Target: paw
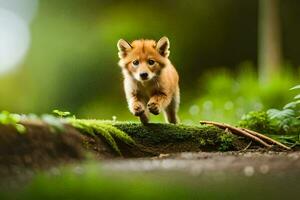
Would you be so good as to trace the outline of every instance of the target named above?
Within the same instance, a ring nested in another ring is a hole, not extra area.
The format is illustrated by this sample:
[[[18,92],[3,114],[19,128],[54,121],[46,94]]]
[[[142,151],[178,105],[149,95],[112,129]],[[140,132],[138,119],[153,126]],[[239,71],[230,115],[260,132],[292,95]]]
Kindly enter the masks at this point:
[[[145,112],[144,107],[141,103],[135,103],[133,106],[133,114],[136,116],[140,116]]]
[[[154,102],[149,102],[147,105],[147,106],[149,110],[152,114],[157,115],[160,113],[160,108],[158,104]]]
[[[143,114],[139,116],[141,123],[145,125],[148,124],[149,120],[149,119],[146,114]]]

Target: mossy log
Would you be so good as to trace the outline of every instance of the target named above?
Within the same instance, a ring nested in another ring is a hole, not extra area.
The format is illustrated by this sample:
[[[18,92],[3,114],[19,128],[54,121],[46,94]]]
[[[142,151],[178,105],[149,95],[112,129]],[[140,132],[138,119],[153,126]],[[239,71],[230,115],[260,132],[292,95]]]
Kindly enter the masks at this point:
[[[126,133],[136,141],[138,149],[127,149],[131,155],[135,155],[138,150],[144,152],[149,152],[150,155],[158,155],[162,153],[188,152],[205,151],[220,151],[237,150],[241,149],[243,145],[241,141],[239,142],[238,138],[230,133],[216,127],[212,126],[205,126],[201,125],[197,126],[180,125],[166,124],[153,124],[143,125],[136,123],[115,123],[114,126]]]
[[[199,151],[239,150],[247,145],[246,141],[216,127],[202,125],[196,126],[161,124],[154,124],[142,125],[138,123],[130,123],[90,120],[72,120],[67,123],[64,122],[64,130],[61,132],[54,132],[50,125],[42,121],[26,121],[20,122],[26,127],[26,133],[20,134],[13,126],[5,125],[0,125],[0,167],[22,166],[27,167],[34,167],[38,168],[50,166],[57,163],[72,161],[83,160],[86,156],[88,152],[100,159],[119,157],[134,157],[157,156],[161,154],[180,152]]]

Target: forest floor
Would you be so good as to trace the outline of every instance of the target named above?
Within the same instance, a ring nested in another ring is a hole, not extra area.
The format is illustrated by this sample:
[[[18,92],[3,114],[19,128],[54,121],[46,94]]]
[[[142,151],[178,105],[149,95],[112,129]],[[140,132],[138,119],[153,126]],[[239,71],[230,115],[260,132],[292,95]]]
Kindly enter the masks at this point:
[[[121,158],[98,161],[92,160],[69,163],[68,165],[52,167],[42,173],[38,171],[22,170],[14,167],[15,175],[1,181],[1,188],[8,188],[8,195],[0,199],[49,199],[55,199],[59,198],[68,199],[86,199],[90,198],[119,199],[228,199],[290,199],[297,198],[300,193],[300,152],[279,152],[255,150],[248,150],[244,152],[188,152],[164,154],[155,157],[137,158]]]
[[[114,160],[110,160],[104,163],[103,162],[103,167],[111,170],[126,171],[156,171],[154,170],[163,171],[170,170],[186,172],[192,175],[199,175],[203,173],[234,173],[247,176],[252,176],[255,174],[266,174],[270,173],[283,174],[286,172],[290,172],[294,170],[300,172],[300,152],[278,152],[270,151],[248,150],[250,151],[238,152],[187,152],[172,154],[161,154],[160,156],[151,158],[130,159]]]
[[[115,141],[123,155],[122,157],[116,152],[102,135],[95,136],[87,134],[83,134],[73,127],[69,126],[65,127],[64,133],[51,133],[49,125],[39,122],[24,123],[27,130],[26,134],[19,134],[12,126],[0,126],[0,183],[2,190],[6,187],[10,194],[2,198],[0,189],[0,199],[7,199],[11,194],[11,188],[18,188],[14,191],[26,188],[27,199],[42,199],[51,193],[55,196],[66,195],[65,198],[80,196],[84,199],[100,193],[108,198],[119,197],[109,195],[127,195],[128,199],[133,199],[147,194],[154,198],[152,192],[159,191],[168,199],[179,194],[183,195],[181,199],[212,196],[224,199],[240,199],[246,193],[252,192],[254,196],[249,195],[242,199],[264,199],[268,196],[272,199],[293,198],[300,194],[300,151],[295,150],[289,151],[263,148],[240,137],[228,138],[223,136],[229,133],[212,126],[202,126],[196,127],[153,124],[146,127],[138,124],[121,123],[114,125],[135,140],[135,145],[130,144],[115,136]],[[66,185],[71,185],[78,188],[68,192],[58,189]],[[220,147],[228,144],[230,138],[229,150],[223,152],[219,151]],[[136,189],[129,193],[125,190],[140,187],[143,193]],[[108,186],[101,189],[96,185],[104,185]],[[99,128],[99,122],[91,121]],[[108,129],[115,131],[105,124]],[[254,195],[260,195],[260,198]]]

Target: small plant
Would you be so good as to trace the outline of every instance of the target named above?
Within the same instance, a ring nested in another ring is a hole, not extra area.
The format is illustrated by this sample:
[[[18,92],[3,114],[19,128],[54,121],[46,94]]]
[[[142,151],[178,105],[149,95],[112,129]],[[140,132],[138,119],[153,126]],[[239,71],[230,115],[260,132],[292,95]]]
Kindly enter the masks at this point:
[[[234,144],[233,146],[234,139],[235,141],[235,136],[229,132],[227,132],[227,133],[220,136],[220,145],[219,150],[222,151],[227,151],[233,148]]]
[[[240,122],[239,121],[239,126],[245,128],[255,131],[260,132],[265,134],[269,134],[273,132],[274,130],[274,126],[273,128],[272,123],[268,115],[265,111],[252,111],[247,114],[242,116],[242,118]]]
[[[65,118],[70,116],[72,114],[70,112],[66,111],[61,111],[56,109],[52,111],[52,112],[61,118]]]
[[[278,128],[280,132],[287,134],[300,134],[300,118],[299,120],[300,111],[298,107],[300,103],[300,93],[294,97],[295,100],[290,102],[284,106],[282,110],[275,109],[271,109],[267,111],[267,113],[274,126]],[[293,90],[300,89],[300,85],[298,85],[294,87],[289,90]]]
[[[7,111],[2,111],[0,114],[0,124],[5,125],[11,125],[21,134],[25,133],[26,132],[26,128],[21,123],[20,125],[21,116],[17,114],[13,114]]]
[[[294,100],[288,103],[281,109],[270,109],[266,111],[251,112],[245,115],[239,123],[240,126],[256,131],[266,134],[279,141],[283,142],[287,144],[292,144],[296,145],[300,144],[300,112],[299,108],[300,102],[300,93],[294,97]],[[300,90],[300,84],[290,89],[291,90]]]

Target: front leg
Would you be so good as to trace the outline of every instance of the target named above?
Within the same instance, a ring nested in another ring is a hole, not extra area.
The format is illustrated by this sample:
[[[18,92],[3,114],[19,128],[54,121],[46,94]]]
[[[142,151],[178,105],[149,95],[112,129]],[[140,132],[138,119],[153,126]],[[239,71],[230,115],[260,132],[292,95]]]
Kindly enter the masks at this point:
[[[145,102],[140,98],[136,89],[136,84],[131,81],[133,80],[126,78],[124,80],[124,85],[125,93],[129,109],[132,114],[139,117],[141,122],[144,124],[148,123],[149,119],[148,118],[148,113],[145,107]]]
[[[163,93],[159,93],[161,94],[156,94],[151,97],[147,105],[148,108],[151,113],[155,115],[158,115],[161,111],[163,109],[166,107],[167,107],[171,100],[172,99],[165,94]]]
[[[136,96],[133,96],[129,99],[128,104],[129,108],[131,112],[132,113],[140,118],[140,120],[143,124],[147,124],[149,121],[148,115],[143,102],[139,100]]]
[[[133,115],[137,116],[141,116],[145,111],[145,107],[143,103],[135,96],[133,96],[129,99],[128,103],[129,109]]]

